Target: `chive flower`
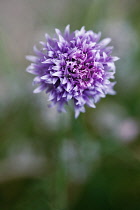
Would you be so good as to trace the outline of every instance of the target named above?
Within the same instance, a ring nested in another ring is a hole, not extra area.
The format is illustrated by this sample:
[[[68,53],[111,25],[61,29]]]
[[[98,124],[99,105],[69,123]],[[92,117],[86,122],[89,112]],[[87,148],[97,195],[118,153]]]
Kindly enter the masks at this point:
[[[115,66],[114,62],[119,58],[111,56],[113,46],[107,46],[111,40],[110,38],[106,38],[100,41],[101,33],[96,33],[91,30],[88,31],[87,32],[83,26],[80,30],[76,30],[72,33],[70,33],[70,26],[68,25],[65,29],[63,34],[59,29],[55,29],[56,35],[52,38],[47,34],[45,35],[46,41],[44,42],[40,42],[41,46],[41,49],[37,49],[35,45],[34,50],[36,56],[26,56],[27,59],[32,62],[27,68],[27,72],[36,75],[32,83],[39,86],[34,90],[34,93],[38,93],[45,90],[47,94],[49,94],[48,100],[51,102],[50,106],[56,105],[59,112],[65,111],[65,105],[72,99],[75,112],[75,117],[77,118],[81,112],[85,112],[85,105],[90,107],[95,108],[95,104],[102,98],[103,98],[108,94],[115,95],[113,88],[116,82],[113,82],[115,71]]]

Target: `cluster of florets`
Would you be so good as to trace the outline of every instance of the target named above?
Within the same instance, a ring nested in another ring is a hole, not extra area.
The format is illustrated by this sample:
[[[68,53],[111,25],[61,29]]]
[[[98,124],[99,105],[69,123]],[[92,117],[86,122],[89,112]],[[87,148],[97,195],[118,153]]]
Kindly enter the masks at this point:
[[[46,93],[49,93],[49,97],[48,100],[51,101],[51,105],[57,105],[58,111],[65,111],[65,104],[67,104],[69,100],[73,100],[75,112],[75,117],[78,117],[80,112],[85,112],[85,108],[84,105],[95,108],[95,103],[99,101],[99,99],[106,96],[106,94],[115,94],[115,91],[113,89],[115,82],[111,82],[110,79],[114,79],[115,67],[114,62],[119,58],[111,56],[113,47],[106,47],[112,39],[106,38],[99,42],[101,33],[97,34],[90,30],[86,31],[84,27],[71,33],[70,34],[69,25],[65,28],[64,34],[62,34],[60,30],[56,29],[57,37],[52,38],[46,33],[46,42],[40,42],[43,47],[39,50],[34,46],[34,51],[37,56],[27,56],[28,60],[32,61],[31,65],[27,69],[28,72],[37,75],[34,79],[33,83],[40,85],[33,91],[36,93],[46,90]]]

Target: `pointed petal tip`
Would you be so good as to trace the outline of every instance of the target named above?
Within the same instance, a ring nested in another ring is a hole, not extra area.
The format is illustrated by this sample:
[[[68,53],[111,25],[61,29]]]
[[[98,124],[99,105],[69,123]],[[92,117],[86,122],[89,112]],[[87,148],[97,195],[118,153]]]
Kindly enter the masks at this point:
[[[38,42],[43,46],[47,45],[46,44],[45,42],[41,41]]]
[[[85,30],[85,26],[83,26],[82,25],[81,30]]]
[[[69,24],[65,27],[64,34],[67,38],[68,37],[70,33],[70,24]]]
[[[34,62],[34,63],[38,61],[38,58],[35,56],[30,55],[26,55],[25,58],[29,61]]]
[[[45,37],[47,41],[51,39],[51,38],[48,33],[45,33]]]
[[[99,44],[103,46],[107,46],[111,41],[111,38],[106,38],[104,39],[99,42]]]
[[[30,61],[30,56],[32,55],[27,55],[26,54],[25,59]]]
[[[114,58],[113,56],[113,61],[117,61],[121,59],[119,57],[115,56]]]
[[[79,117],[80,113],[81,112],[75,112],[75,119],[77,119]]]
[[[61,35],[61,31],[57,28],[55,28],[55,31],[58,36]]]
[[[69,30],[70,28],[70,24],[68,24],[65,28],[65,30]]]
[[[37,93],[41,92],[37,90],[37,87],[34,91],[33,89],[33,93],[37,94]]]
[[[39,86],[32,92],[35,93],[39,93],[43,91],[45,88],[46,90],[46,86],[43,84]]]
[[[30,73],[29,66],[26,68],[26,72]]]
[[[33,48],[34,52],[39,52],[39,51],[36,45],[34,45]]]
[[[36,75],[38,75],[37,71],[36,71],[32,65],[31,65],[26,68],[26,72]]]

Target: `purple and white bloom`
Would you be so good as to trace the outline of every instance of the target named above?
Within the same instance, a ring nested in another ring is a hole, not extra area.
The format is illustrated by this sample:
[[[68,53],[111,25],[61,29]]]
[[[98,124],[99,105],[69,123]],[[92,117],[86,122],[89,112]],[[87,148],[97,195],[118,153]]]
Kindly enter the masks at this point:
[[[72,100],[74,105],[75,113],[75,117],[77,118],[81,112],[85,112],[85,105],[95,108],[95,103],[97,103],[100,98],[104,98],[108,94],[114,95],[116,93],[113,89],[115,82],[109,81],[114,79],[115,69],[114,61],[118,60],[118,57],[111,56],[112,51],[113,47],[109,46],[107,47],[111,40],[109,37],[100,41],[101,33],[94,33],[92,30],[86,31],[84,27],[71,33],[70,32],[70,27],[71,26],[67,25],[63,34],[59,29],[55,29],[57,35],[52,38],[47,34],[45,36],[47,41],[39,43],[43,46],[39,51],[35,46],[34,51],[37,56],[27,56],[25,57],[33,63],[27,68],[27,72],[36,75],[32,83],[40,85],[34,90],[34,93],[38,93],[44,90],[49,94],[48,100],[51,101],[51,105],[57,105],[58,111],[65,111],[64,105],[68,103],[68,101]]]

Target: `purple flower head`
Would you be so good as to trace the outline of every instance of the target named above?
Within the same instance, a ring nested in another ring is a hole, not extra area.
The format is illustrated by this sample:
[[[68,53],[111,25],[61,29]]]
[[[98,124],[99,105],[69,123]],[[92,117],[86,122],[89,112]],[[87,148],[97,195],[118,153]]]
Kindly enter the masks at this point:
[[[99,99],[106,96],[106,94],[115,94],[115,91],[113,89],[115,82],[111,82],[110,79],[114,79],[115,68],[114,61],[119,59],[116,57],[112,57],[111,55],[113,47],[106,47],[112,39],[108,38],[104,39],[100,41],[101,32],[97,34],[90,30],[86,31],[84,27],[71,33],[70,32],[70,26],[68,25],[63,33],[58,29],[55,30],[57,35],[53,39],[46,33],[46,42],[40,42],[43,47],[39,50],[34,46],[34,51],[37,56],[27,56],[26,58],[32,62],[30,66],[27,68],[27,72],[36,75],[32,83],[40,85],[33,91],[36,93],[46,90],[46,93],[49,93],[49,101],[51,101],[51,105],[57,105],[58,111],[65,111],[64,105],[68,103],[69,100],[73,100],[75,112],[75,117],[77,118],[81,112],[85,112],[85,105],[95,108],[95,103],[99,101]]]

